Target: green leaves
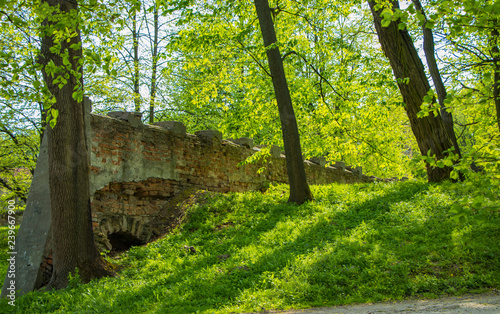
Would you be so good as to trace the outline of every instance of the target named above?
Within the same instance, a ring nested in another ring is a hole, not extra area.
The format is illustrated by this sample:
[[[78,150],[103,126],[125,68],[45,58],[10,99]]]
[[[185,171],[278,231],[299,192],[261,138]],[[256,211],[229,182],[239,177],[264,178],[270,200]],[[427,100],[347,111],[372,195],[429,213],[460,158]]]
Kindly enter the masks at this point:
[[[56,126],[57,122],[57,118],[59,114],[58,110],[51,108],[50,113],[47,117],[47,119],[51,128],[54,128]]]
[[[439,116],[439,109],[440,109],[439,105],[436,101],[436,96],[434,92],[434,90],[430,89],[427,93],[427,94],[428,95],[424,96],[422,105],[420,106],[421,110],[421,111],[417,113],[417,118],[422,118],[428,116],[431,112],[433,113],[435,117]]]
[[[78,90],[72,93],[72,95],[73,99],[77,100],[79,102],[83,101],[83,90],[79,88]]]
[[[457,183],[452,187],[456,194],[457,201],[455,203],[450,209],[451,219],[462,224],[466,224],[470,225],[477,224],[484,224],[499,217],[500,211],[500,207],[498,203],[500,192],[498,182],[491,181],[483,175],[479,176],[472,176],[469,180],[462,183]]]
[[[397,78],[397,83],[399,84],[403,84],[408,85],[410,82],[410,78],[408,77],[404,78]]]
[[[500,0],[496,0],[492,6],[491,7],[491,11],[492,13],[495,12],[497,13],[500,12]]]
[[[59,115],[59,111],[57,109],[51,108],[50,113],[53,119],[57,119],[58,115]]]
[[[55,78],[52,82],[53,84],[57,84],[58,88],[61,89],[67,84],[67,80],[69,79],[69,74],[66,74],[64,77],[60,75]]]
[[[284,1],[279,6],[288,12],[280,12],[274,20],[283,53],[296,51],[286,57],[285,66],[303,143],[304,153],[309,156],[327,155],[332,161],[343,160],[349,164],[360,164],[371,174],[379,176],[417,176],[423,169],[423,162],[410,162],[418,149],[411,134],[396,83],[403,88],[412,85],[408,78],[394,79],[387,61],[374,43],[366,8],[350,2],[322,1]],[[189,129],[214,128],[221,130],[228,137],[252,136],[258,144],[269,143],[281,144],[281,133],[270,91],[270,82],[266,72],[265,51],[261,46],[251,2],[166,1],[159,6],[160,14],[171,20],[168,25],[180,24],[162,35],[162,44],[168,47],[159,63],[164,64],[157,85],[160,101],[156,105],[161,119],[175,119],[184,121]],[[91,7],[82,9],[81,16],[72,15],[62,20],[59,28],[39,29],[42,20],[54,14],[45,4],[28,9],[20,2],[7,1],[5,5],[9,15],[25,21],[12,23],[3,16],[0,62],[0,99],[5,102],[22,104],[27,116],[39,117],[30,111],[42,106],[50,108],[52,97],[41,83],[41,72],[35,66],[38,53],[37,40],[30,41],[17,26],[27,29],[33,38],[38,38],[39,31],[57,35],[58,40],[52,50],[62,55],[82,48],[85,56],[77,63],[85,69],[86,92],[106,109],[114,108],[127,109],[133,100],[130,91],[131,72],[127,45],[130,17],[125,13],[132,8],[125,3],[93,1]],[[439,45],[438,55],[447,64],[447,91],[457,97],[444,100],[449,112],[453,110],[456,131],[466,145],[464,163],[481,157],[480,164],[489,168],[487,173],[496,173],[499,156],[495,125],[492,99],[493,69],[486,60],[491,60],[489,35],[500,5],[500,0],[478,1],[441,0],[423,3],[429,19],[425,26],[446,35],[447,46]],[[381,10],[384,27],[396,22],[399,30],[407,29],[412,36],[425,20],[412,4],[401,10],[389,6],[389,1],[382,1]],[[79,73],[69,68],[72,61],[64,56],[63,66],[59,68],[50,62],[45,68],[57,88],[64,88],[72,76],[79,78]],[[419,117],[439,114],[434,93],[429,93],[423,101]],[[76,36],[71,27],[77,21],[82,28],[84,44],[72,44],[66,53],[59,44]],[[144,52],[141,85],[141,90],[145,89],[150,58]],[[153,2],[144,2],[144,24],[153,8]],[[456,160],[435,161],[436,166],[450,167]],[[77,89],[72,91],[73,98],[81,101],[84,91]],[[458,179],[458,170],[451,174]]]
[[[466,210],[466,208],[459,204],[455,203],[450,209],[450,213],[453,215],[450,217],[458,223],[465,223],[467,215],[468,215],[469,211]]]
[[[435,22],[433,21],[427,21],[425,25],[426,28],[433,29],[435,26]]]
[[[382,20],[381,23],[382,27],[388,27],[393,20],[394,12],[391,10],[393,9],[385,8],[381,13]]]

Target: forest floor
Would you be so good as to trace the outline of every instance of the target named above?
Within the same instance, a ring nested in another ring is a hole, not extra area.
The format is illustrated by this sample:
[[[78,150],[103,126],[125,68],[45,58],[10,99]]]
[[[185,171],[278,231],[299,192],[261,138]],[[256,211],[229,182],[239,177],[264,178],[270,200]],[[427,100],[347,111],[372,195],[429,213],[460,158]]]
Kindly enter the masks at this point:
[[[500,313],[500,291],[496,290],[491,292],[479,294],[471,294],[454,297],[444,297],[435,299],[417,300],[409,300],[380,303],[362,304],[319,308],[276,312],[267,312],[270,313],[279,313],[286,314],[301,313],[322,314],[343,313],[341,314],[384,313],[448,313],[452,314],[459,313],[480,313],[489,314]]]

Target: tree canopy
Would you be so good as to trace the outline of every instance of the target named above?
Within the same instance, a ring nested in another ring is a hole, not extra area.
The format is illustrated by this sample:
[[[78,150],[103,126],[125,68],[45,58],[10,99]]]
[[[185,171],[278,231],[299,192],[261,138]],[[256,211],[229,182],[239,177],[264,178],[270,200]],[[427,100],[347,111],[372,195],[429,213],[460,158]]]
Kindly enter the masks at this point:
[[[362,166],[365,173],[381,177],[425,178],[425,162],[432,167],[453,166],[452,177],[457,178],[458,171],[467,171],[472,164],[492,177],[498,177],[499,165],[500,106],[499,1],[419,1],[421,8],[415,6],[416,1],[401,1],[399,9],[387,1],[379,1],[382,27],[396,21],[398,28],[407,30],[423,63],[431,88],[421,104],[419,116],[439,115],[438,93],[430,76],[421,42],[426,28],[432,30],[436,60],[447,94],[442,101],[444,111],[453,114],[453,129],[463,156],[442,160],[419,150],[412,132],[398,84],[413,84],[406,78],[395,78],[390,64],[379,44],[368,2],[311,0],[304,1],[280,0],[270,2],[271,12],[298,125],[304,157],[325,156],[329,162],[343,161],[349,164]],[[283,147],[279,118],[258,21],[252,1],[196,1],[124,1],[79,1],[83,54],[85,94],[93,100],[95,112],[104,113],[110,110],[140,110],[145,121],[177,120],[184,122],[190,132],[208,128],[220,130],[226,138],[251,137],[259,144],[275,144]],[[39,60],[41,2],[4,1],[0,6],[0,67],[1,157],[0,174],[4,189],[26,193],[37,152],[37,140],[46,124],[57,120],[57,112],[50,109],[53,99],[43,81]],[[13,173],[28,168],[27,176],[22,183]],[[65,78],[61,77],[60,84],[65,84]]]

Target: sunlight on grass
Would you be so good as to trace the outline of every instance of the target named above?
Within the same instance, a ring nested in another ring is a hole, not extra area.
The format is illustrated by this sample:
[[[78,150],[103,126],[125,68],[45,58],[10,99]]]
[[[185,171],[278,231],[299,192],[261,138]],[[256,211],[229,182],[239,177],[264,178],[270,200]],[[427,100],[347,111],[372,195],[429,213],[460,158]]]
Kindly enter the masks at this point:
[[[286,204],[287,186],[275,186],[265,193],[251,192],[242,194],[210,195],[210,200],[203,205],[195,205],[186,213],[186,221],[172,233],[157,241],[141,247],[134,247],[117,260],[123,267],[118,278],[108,278],[84,285],[76,283],[69,289],[53,292],[35,292],[18,299],[15,310],[19,313],[58,313],[75,312],[98,313],[190,313],[222,313],[271,310],[402,299],[416,295],[435,296],[445,293],[454,294],[500,287],[500,227],[498,213],[485,220],[477,220],[471,215],[464,224],[450,218],[450,206],[468,197],[470,186],[463,184],[432,185],[413,182],[400,183],[312,186],[316,200],[299,206]],[[186,250],[183,246],[194,246],[196,253]],[[1,300],[0,311],[8,305]]]

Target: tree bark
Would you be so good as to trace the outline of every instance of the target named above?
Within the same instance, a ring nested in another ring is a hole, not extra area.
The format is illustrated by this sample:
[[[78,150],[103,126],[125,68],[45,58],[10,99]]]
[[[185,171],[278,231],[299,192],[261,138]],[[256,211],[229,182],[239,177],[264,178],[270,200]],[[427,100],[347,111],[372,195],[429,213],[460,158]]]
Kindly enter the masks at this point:
[[[440,107],[440,113],[449,136],[454,145],[455,151],[461,159],[461,153],[454,130],[454,126],[453,117],[451,113],[447,111],[444,102],[447,96],[447,92],[438,68],[435,53],[435,44],[432,29],[426,27],[427,18],[421,4],[420,0],[412,0],[416,9],[424,16],[423,31],[423,42],[424,52],[432,79],[438,96],[438,100]]]
[[[493,29],[491,33],[492,37],[492,45],[491,50],[493,58],[494,75],[493,92],[493,96],[496,110],[497,118],[497,124],[500,132],[500,50],[498,45],[499,33],[497,29]]]
[[[158,33],[159,29],[158,20],[158,7],[156,1],[154,4],[154,13],[153,11],[154,19],[154,37],[153,42],[152,65],[152,73],[151,82],[150,97],[149,120],[150,124],[154,124],[154,113],[156,93],[157,68],[158,56]]]
[[[68,283],[68,276],[70,272],[74,274],[77,267],[82,282],[87,282],[94,278],[98,278],[112,274],[107,268],[94,243],[90,203],[89,178],[89,161],[85,130],[83,100],[78,101],[74,99],[73,92],[79,88],[83,88],[83,75],[82,66],[79,62],[82,58],[81,41],[77,23],[76,13],[78,9],[77,3],[72,1],[52,0],[42,0],[53,8],[60,7],[60,13],[55,13],[42,23],[42,41],[40,55],[40,61],[44,66],[42,71],[45,82],[57,102],[51,106],[59,111],[57,122],[54,128],[47,126],[49,141],[49,178],[51,207],[51,220],[53,236],[54,250],[53,260],[54,264],[53,272],[49,287],[57,289],[65,288]],[[54,30],[61,26],[58,21],[71,21],[73,25],[63,25],[71,30],[76,30],[77,36],[72,37],[69,42],[64,38],[59,40],[61,54],[49,50],[56,45],[53,36]],[[67,82],[61,89],[54,80],[58,75],[67,76]],[[53,61],[54,66],[61,67],[55,75],[51,74],[50,65]],[[58,19],[63,16],[70,16],[70,19]],[[65,61],[61,55],[66,53],[68,56]],[[70,48],[74,43],[78,46]]]
[[[448,135],[441,116],[436,117],[432,114],[422,118],[416,117],[424,98],[430,89],[429,83],[425,74],[424,67],[420,59],[407,30],[399,30],[398,25],[401,21],[393,21],[386,27],[382,27],[380,14],[381,10],[375,11],[375,1],[369,1],[369,3],[374,20],[375,27],[377,32],[382,49],[389,60],[395,76],[405,104],[405,109],[409,118],[412,130],[416,138],[421,154],[426,156],[430,150],[431,155],[435,154],[438,160],[445,157],[445,151],[454,146]],[[452,169],[448,167],[441,168],[437,167],[433,167],[426,163],[427,176],[429,182],[438,182],[450,178],[450,173]],[[399,8],[399,1],[392,1],[393,8]],[[409,77],[409,83],[403,82]]]
[[[298,128],[286,79],[283,64],[279,50],[275,45],[277,41],[273,23],[271,16],[271,11],[267,0],[254,0],[255,5],[266,50],[273,85],[278,106],[286,158],[286,163],[290,187],[290,195],[288,201],[300,204],[313,199],[312,194],[308,185],[303,161]]]
[[[134,97],[135,111],[140,112],[141,101],[140,97],[139,74],[139,54],[138,50],[139,46],[139,34],[137,28],[137,12],[136,8],[133,8],[133,32],[132,37],[133,35],[133,39],[134,61],[133,59],[134,67],[133,81],[134,87],[134,91],[133,95]]]

